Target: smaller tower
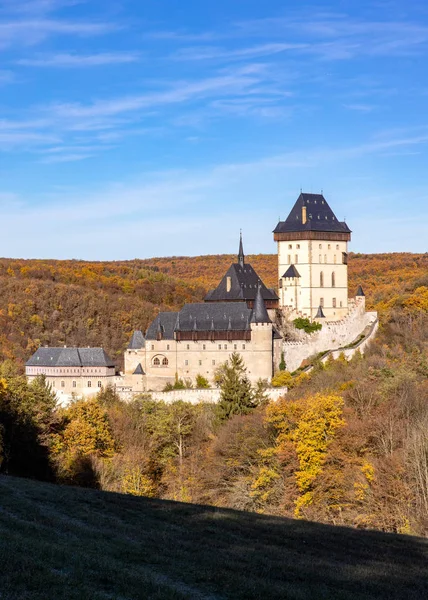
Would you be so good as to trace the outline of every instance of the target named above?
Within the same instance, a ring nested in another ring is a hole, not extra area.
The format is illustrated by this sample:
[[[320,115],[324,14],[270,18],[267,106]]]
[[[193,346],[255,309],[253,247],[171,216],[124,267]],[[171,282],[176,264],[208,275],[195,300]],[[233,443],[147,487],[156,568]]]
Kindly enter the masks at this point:
[[[238,263],[242,269],[244,266],[244,260],[245,258],[243,248],[242,233],[242,229],[240,232],[240,239],[238,257]]]

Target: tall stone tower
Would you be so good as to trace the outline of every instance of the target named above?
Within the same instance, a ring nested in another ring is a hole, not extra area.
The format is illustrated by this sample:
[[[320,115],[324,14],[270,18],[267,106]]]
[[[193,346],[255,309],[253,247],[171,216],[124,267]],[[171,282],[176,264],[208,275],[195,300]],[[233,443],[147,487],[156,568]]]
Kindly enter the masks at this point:
[[[286,220],[278,223],[274,231],[274,239],[278,245],[279,306],[293,318],[301,316],[312,319],[323,316],[332,321],[339,320],[348,314],[348,242],[351,238],[351,232],[346,223],[338,220],[322,194],[301,193]]]

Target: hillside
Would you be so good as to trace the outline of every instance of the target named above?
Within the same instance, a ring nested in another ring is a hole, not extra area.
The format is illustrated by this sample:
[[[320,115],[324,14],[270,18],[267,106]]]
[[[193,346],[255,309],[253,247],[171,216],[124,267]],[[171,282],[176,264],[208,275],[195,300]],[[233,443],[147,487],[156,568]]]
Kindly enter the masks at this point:
[[[22,364],[39,345],[102,345],[120,365],[123,351],[134,328],[145,329],[158,310],[172,310],[180,308],[184,303],[202,300],[207,290],[217,283],[235,257],[231,255],[159,258],[116,262],[99,262],[7,259],[0,259],[0,360],[11,358]],[[417,287],[428,286],[428,255],[400,254],[350,255],[349,270],[349,289],[352,294],[360,282],[365,289],[368,307],[387,313],[392,305],[399,303]],[[275,286],[277,277],[276,255],[255,255],[248,258],[268,286]]]
[[[420,599],[428,595],[426,572],[428,541],[419,538],[361,531],[204,506],[191,505],[53,485],[0,475],[0,556],[2,567],[0,594],[2,600],[44,600],[151,599],[155,600],[182,599],[203,600],[238,599],[335,599],[339,600]]]

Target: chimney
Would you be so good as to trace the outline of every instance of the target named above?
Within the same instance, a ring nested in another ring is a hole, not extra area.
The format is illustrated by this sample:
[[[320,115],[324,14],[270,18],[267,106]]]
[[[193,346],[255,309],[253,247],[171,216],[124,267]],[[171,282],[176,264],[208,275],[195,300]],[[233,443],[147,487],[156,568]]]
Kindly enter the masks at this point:
[[[302,224],[305,224],[307,221],[307,210],[306,206],[303,206],[302,209]]]

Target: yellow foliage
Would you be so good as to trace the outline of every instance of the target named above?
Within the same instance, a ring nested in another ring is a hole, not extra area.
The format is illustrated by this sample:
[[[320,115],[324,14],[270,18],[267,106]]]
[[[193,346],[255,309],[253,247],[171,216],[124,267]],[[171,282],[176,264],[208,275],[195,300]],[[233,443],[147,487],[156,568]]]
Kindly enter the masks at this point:
[[[290,389],[294,388],[298,386],[303,382],[309,379],[309,375],[305,373],[301,373],[297,376],[293,376],[287,371],[279,371],[272,377],[272,387],[287,387]]]
[[[375,477],[375,470],[374,466],[370,463],[366,463],[362,465],[361,470],[365,476],[368,482],[371,483],[374,481]]]
[[[299,518],[301,508],[312,502],[311,487],[317,477],[321,474],[329,446],[337,430],[345,425],[343,417],[343,398],[335,394],[317,394],[303,399],[289,402],[285,399],[269,406],[267,414],[268,421],[278,430],[277,448],[280,452],[284,443],[292,442],[296,452],[299,464],[299,469],[295,474],[297,485],[302,494],[296,503],[295,514]]]
[[[141,471],[140,467],[135,467],[126,469],[122,480],[122,491],[127,494],[138,496],[155,497],[155,487],[152,480]]]

